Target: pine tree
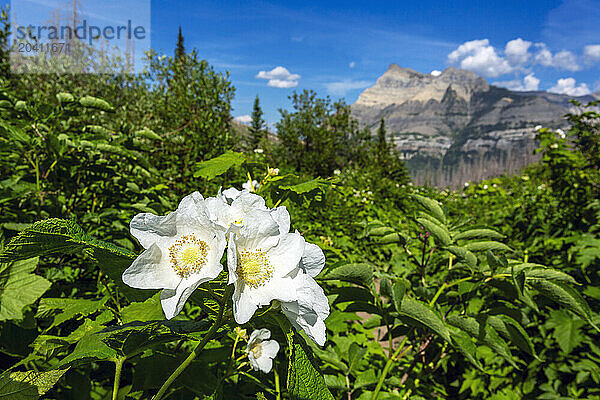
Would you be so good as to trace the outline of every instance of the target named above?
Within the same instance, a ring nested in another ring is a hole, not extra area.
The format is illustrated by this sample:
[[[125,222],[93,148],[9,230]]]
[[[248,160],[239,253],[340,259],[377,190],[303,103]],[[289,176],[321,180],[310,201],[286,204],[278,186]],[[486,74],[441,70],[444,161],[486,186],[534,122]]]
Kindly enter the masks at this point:
[[[376,154],[377,161],[381,164],[386,161],[389,157],[390,150],[387,142],[386,135],[385,121],[382,117],[379,127],[377,131]]]
[[[263,112],[261,108],[259,102],[259,98],[257,94],[254,102],[253,111],[251,116],[252,118],[250,129],[250,143],[253,149],[259,148],[260,145],[266,133],[266,124],[263,118]]]
[[[181,26],[179,26],[179,29],[177,42],[175,52],[175,56],[177,59],[181,59],[185,56],[184,39],[182,32]]]

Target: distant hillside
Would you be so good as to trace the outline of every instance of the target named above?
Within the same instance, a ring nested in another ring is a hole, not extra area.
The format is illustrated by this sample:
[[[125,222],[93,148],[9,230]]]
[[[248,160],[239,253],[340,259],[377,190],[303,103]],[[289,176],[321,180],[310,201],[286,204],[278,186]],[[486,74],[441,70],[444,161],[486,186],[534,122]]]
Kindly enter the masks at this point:
[[[565,128],[567,124],[563,117],[573,107],[567,102],[573,97],[545,92],[516,92],[490,85],[481,77],[470,71],[448,68],[439,75],[424,74],[392,64],[371,88],[366,89],[352,106],[353,115],[363,124],[375,131],[384,117],[389,137],[406,161],[414,180],[420,184],[429,183],[436,186],[458,186],[467,181],[478,180],[508,172],[515,172],[537,159],[533,153],[536,148],[534,126],[539,125],[552,128]],[[600,98],[598,94],[576,98],[583,103]]]

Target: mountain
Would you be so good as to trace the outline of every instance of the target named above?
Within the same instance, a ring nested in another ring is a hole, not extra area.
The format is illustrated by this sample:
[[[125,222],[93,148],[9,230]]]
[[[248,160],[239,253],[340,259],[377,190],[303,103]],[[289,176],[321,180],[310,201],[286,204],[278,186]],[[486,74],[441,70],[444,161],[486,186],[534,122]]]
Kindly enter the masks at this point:
[[[485,79],[470,71],[448,68],[436,75],[425,74],[392,63],[388,69],[377,81],[375,85],[365,90],[351,107],[353,114],[361,124],[375,131],[383,117],[391,141],[406,161],[414,180],[420,184],[428,183],[432,185],[457,187],[468,181],[475,181],[519,170],[540,157],[533,153],[536,147],[534,127],[538,125],[555,129],[568,127],[563,115],[573,110],[573,105],[569,104],[570,96],[539,91],[533,92],[517,92],[487,84]],[[600,98],[600,92],[576,98],[583,104]]]

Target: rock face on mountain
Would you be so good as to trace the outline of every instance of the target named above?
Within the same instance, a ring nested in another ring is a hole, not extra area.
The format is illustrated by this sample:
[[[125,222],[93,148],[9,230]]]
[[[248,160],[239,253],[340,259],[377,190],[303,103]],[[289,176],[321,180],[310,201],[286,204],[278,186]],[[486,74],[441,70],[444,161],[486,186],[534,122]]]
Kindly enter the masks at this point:
[[[449,68],[437,75],[425,74],[392,64],[371,88],[366,89],[352,106],[352,114],[364,125],[375,131],[383,117],[391,141],[407,163],[415,181],[420,184],[457,187],[467,181],[477,180],[517,171],[538,158],[533,152],[536,147],[534,127],[538,125],[556,129],[568,126],[563,116],[571,110],[570,96],[541,92],[515,92],[490,85],[484,79],[469,71]],[[600,98],[598,94],[577,98],[583,103]]]

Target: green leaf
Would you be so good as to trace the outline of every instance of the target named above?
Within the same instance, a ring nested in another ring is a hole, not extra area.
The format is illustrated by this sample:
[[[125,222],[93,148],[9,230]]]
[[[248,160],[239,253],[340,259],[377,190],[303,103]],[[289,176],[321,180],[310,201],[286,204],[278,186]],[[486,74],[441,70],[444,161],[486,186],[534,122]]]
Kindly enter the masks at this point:
[[[465,263],[469,267],[474,270],[477,266],[477,258],[472,252],[468,250],[463,247],[455,246],[448,246],[444,248],[457,257],[458,260]]]
[[[8,265],[0,266],[0,321],[13,320],[19,320],[23,319],[23,308],[33,303],[45,293],[50,288],[51,283],[43,277],[30,273],[36,269],[38,258],[29,258],[31,259],[20,260]]]
[[[453,234],[454,240],[484,239],[492,239],[501,240],[505,236],[496,231],[491,229],[481,228],[483,229],[473,229],[461,232],[454,235]]]
[[[393,295],[392,300],[395,308],[397,312],[401,312],[402,310],[402,304],[404,296],[406,292],[406,287],[404,283],[399,281],[394,284],[392,289],[393,291]]]
[[[50,390],[67,371],[67,369],[59,370],[52,370],[44,372],[29,371],[21,372],[19,371],[10,373],[10,379],[14,381],[32,385],[37,388],[38,395],[41,396]],[[1,393],[0,398],[2,398]]]
[[[488,316],[487,320],[490,325],[506,339],[523,351],[538,359],[539,359],[536,353],[532,342],[529,336],[522,326],[515,320],[513,318],[506,315],[501,315],[499,316]]]
[[[520,298],[524,297],[525,285],[525,275],[524,271],[515,272],[515,268],[511,268],[511,275],[515,288],[516,288]]]
[[[300,336],[295,334],[290,330],[287,334],[289,349],[290,347],[288,376],[287,385],[290,395],[293,400],[312,400],[316,399],[323,400],[335,400],[327,386],[323,377],[317,369],[307,353],[307,347]]]
[[[380,244],[391,244],[396,243],[402,246],[406,244],[407,240],[405,236],[400,233],[395,232],[397,233],[392,233],[382,236],[376,237],[374,240],[375,243]]]
[[[113,106],[105,100],[91,96],[84,96],[78,101],[82,106],[86,108],[92,108],[108,112],[114,112]]]
[[[163,141],[162,137],[150,129],[146,127],[144,127],[144,128],[135,132],[134,133],[135,136],[149,139]]]
[[[317,356],[320,360],[331,365],[341,371],[347,371],[348,367],[339,357],[337,353],[331,349],[323,350],[317,347],[316,346],[313,350]]]
[[[465,358],[478,368],[479,370],[484,371],[482,366],[476,356],[477,348],[470,336],[464,332],[456,328],[452,327],[452,346],[465,356]]]
[[[405,297],[402,300],[400,314],[409,317],[413,320],[417,321],[448,342],[451,343],[450,334],[447,327],[437,313],[427,305],[420,301]]]
[[[354,388],[356,389],[376,384],[378,382],[378,378],[376,377],[374,369],[369,369],[363,372],[362,372],[357,376],[355,381],[354,382]]]
[[[580,316],[596,329],[598,329],[591,319],[591,311],[588,304],[579,293],[573,288],[562,282],[536,278],[527,279],[527,283],[535,289],[541,294],[557,303],[561,306],[571,311]]]
[[[48,329],[57,326],[66,321],[76,317],[89,315],[103,308],[108,298],[98,299],[79,299],[57,298],[43,298],[40,301],[36,317],[44,317],[53,313],[53,311],[59,311],[59,314],[55,316],[54,320]]]
[[[160,293],[157,294],[149,298],[143,302],[133,302],[129,305],[121,309],[122,322],[125,324],[135,321],[143,321],[141,322],[156,320],[164,320],[165,318],[160,299]]]
[[[37,256],[60,253],[67,254],[86,252],[98,263],[100,267],[116,284],[122,293],[131,300],[145,300],[151,293],[147,291],[135,290],[123,284],[121,277],[124,270],[129,267],[137,255],[128,250],[94,238],[84,233],[82,229],[73,221],[53,218],[37,222],[17,234],[6,246],[0,255],[0,262],[21,260]]]
[[[5,372],[0,375],[0,399],[13,400],[37,400],[40,396],[38,389],[36,386],[26,382],[21,382],[10,378],[10,372]]]
[[[504,244],[499,242],[493,241],[480,241],[478,242],[473,242],[465,244],[463,247],[468,250],[473,252],[484,251],[505,251],[514,252],[511,248]]]
[[[463,317],[456,315],[451,315],[446,318],[446,322],[462,330],[471,336],[477,339],[477,341],[488,346],[498,354],[507,360],[512,366],[517,367],[512,355],[506,342],[502,339],[491,325],[486,321],[484,316],[479,321],[471,317]]]
[[[434,238],[439,245],[445,246],[449,245],[452,241],[449,233],[446,227],[438,224],[430,219],[421,217],[416,219],[418,223],[422,225]]]
[[[235,152],[229,151],[217,157],[197,164],[198,169],[193,175],[195,178],[200,177],[210,180],[225,173],[231,168],[242,165],[245,160],[244,154]]]
[[[574,318],[565,311],[563,310],[552,310],[550,313],[550,317],[546,324],[549,328],[553,328],[553,333],[552,335],[556,340],[562,351],[568,354],[576,347],[581,344],[583,340],[583,336],[581,332],[581,327],[586,324],[584,321]]]
[[[325,189],[332,184],[328,181],[321,179],[317,178],[312,180],[306,181],[298,184],[292,185],[282,185],[279,189],[292,192],[298,195],[304,195],[310,193],[314,191],[324,193]]]
[[[69,366],[75,366],[95,361],[103,361],[115,359],[117,355],[116,350],[112,349],[101,340],[106,336],[106,334],[100,333],[91,333],[84,336],[77,344],[73,352],[64,358],[59,362],[58,367],[63,368]]]
[[[431,213],[431,215],[441,222],[446,223],[445,215],[439,203],[435,200],[416,194],[411,194],[411,198],[415,200],[423,207]]]
[[[355,342],[352,342],[348,350],[348,368],[346,372],[348,374],[354,374],[358,363],[364,357],[367,352],[366,348],[362,347]]]
[[[326,273],[319,276],[319,279],[324,280],[339,280],[354,283],[368,287],[373,283],[373,268],[371,264],[363,263],[349,263],[338,266],[324,272]]]
[[[57,100],[61,103],[61,104],[73,102],[74,100],[73,94],[65,92],[61,92],[56,95]]]

